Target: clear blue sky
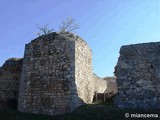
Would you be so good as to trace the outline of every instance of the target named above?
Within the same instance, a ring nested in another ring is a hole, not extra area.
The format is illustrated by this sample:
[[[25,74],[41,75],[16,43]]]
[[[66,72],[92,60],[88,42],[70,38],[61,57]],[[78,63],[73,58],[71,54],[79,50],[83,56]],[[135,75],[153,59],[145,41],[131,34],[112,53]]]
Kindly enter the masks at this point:
[[[82,37],[89,45],[93,52],[93,69],[96,74],[101,77],[109,76],[113,76],[114,67],[117,62],[119,54],[119,50],[122,45],[134,44],[136,43],[151,42],[160,41],[160,0],[0,0],[0,67],[6,59],[13,57],[23,57],[24,51],[24,45],[29,42],[33,39],[37,37],[35,32],[38,32],[36,25],[40,25],[41,26],[47,23],[56,30],[60,22],[69,16],[73,18],[78,23],[80,27],[75,33]]]

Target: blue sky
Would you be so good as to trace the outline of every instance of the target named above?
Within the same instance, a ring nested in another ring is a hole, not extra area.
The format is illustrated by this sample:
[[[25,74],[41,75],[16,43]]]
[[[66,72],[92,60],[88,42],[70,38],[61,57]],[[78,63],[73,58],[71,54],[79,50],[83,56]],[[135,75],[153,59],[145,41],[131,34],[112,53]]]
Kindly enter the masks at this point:
[[[62,20],[66,19],[68,17],[72,17],[78,23],[80,28],[74,32],[82,37],[89,45],[91,47],[93,54],[93,70],[98,76],[102,77],[109,76],[113,76],[114,68],[117,62],[119,54],[119,50],[122,45],[126,45],[147,42],[153,42],[160,41],[160,0],[22,0],[0,0],[0,62],[0,66],[4,63],[6,59],[13,57],[23,57],[24,51],[24,45],[29,42],[33,39],[37,37],[36,32],[39,32],[36,25],[42,26],[47,23],[53,28],[57,30]]]

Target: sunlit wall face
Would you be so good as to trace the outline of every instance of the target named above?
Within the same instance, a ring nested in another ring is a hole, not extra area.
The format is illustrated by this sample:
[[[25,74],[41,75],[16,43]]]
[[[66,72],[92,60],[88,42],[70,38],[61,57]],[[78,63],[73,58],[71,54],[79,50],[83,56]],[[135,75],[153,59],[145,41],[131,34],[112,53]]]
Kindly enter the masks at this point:
[[[40,0],[36,1],[32,0],[23,1],[19,0],[13,1],[0,0],[0,16],[1,14],[0,24],[1,28],[0,29],[1,42],[0,47],[0,65],[2,65],[7,58],[14,57],[23,57],[24,49],[24,44],[28,43],[32,39],[36,37],[36,32],[38,32],[36,25],[42,26],[47,23],[56,30],[58,30],[58,27],[62,20],[69,16],[73,17],[75,21],[79,24],[79,29],[75,33],[82,37],[88,43],[91,48],[93,52],[93,62],[94,72],[98,75],[102,77],[109,76],[113,76],[114,67],[117,61],[119,54],[119,50],[122,45],[138,43],[160,41],[160,0],[95,0],[58,0]]]

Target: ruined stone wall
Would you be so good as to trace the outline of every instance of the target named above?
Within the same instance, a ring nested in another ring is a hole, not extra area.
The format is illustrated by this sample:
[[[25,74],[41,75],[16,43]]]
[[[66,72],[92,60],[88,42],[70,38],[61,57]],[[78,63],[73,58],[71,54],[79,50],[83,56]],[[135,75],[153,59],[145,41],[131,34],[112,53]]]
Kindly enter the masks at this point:
[[[114,95],[117,91],[117,86],[116,77],[109,77],[101,78],[99,77],[95,74],[93,74],[93,77],[95,86],[95,90],[93,90],[97,93],[108,93],[113,92]]]
[[[13,106],[8,105],[12,103],[9,102],[13,102],[13,100],[17,101],[18,99],[19,90],[20,78],[22,63],[22,61],[24,60],[15,58],[11,58],[7,60],[6,60],[2,67],[0,69],[0,102],[1,106],[6,106],[13,107]]]
[[[96,75],[97,74],[93,74],[93,78],[95,85],[95,87],[94,94],[95,92],[94,97],[94,101],[108,102],[112,102],[115,100],[113,100],[117,91],[116,77],[109,77],[101,78]]]
[[[113,92],[113,94],[117,93],[117,82],[116,77],[104,77],[106,78],[102,78],[107,81],[107,90],[106,88],[105,93],[108,93]]]
[[[118,91],[118,93],[115,100],[115,103],[118,107],[123,108],[130,108],[151,109],[160,109],[160,42],[156,42],[158,43],[152,43],[138,44],[134,45],[122,46],[120,50],[120,54],[117,65],[115,69],[115,73],[117,77]]]
[[[77,82],[79,78],[84,81],[82,84],[86,84],[85,81],[90,80],[86,78],[85,79],[85,75],[82,76],[79,71],[76,67],[88,70],[89,68],[88,72],[91,72],[89,67],[83,66],[87,63],[81,63],[85,61],[76,62],[75,58],[79,58],[76,53],[77,46],[83,45],[83,41],[81,45],[81,41],[82,41],[79,37],[69,33],[52,33],[48,35],[41,36],[27,44],[26,45],[21,78],[20,91],[18,107],[18,110],[24,112],[29,112],[39,114],[46,114],[51,115],[58,114],[62,114],[73,111],[77,107],[83,104],[87,101],[86,98],[82,97],[78,92],[84,89],[79,89],[79,82]],[[86,55],[88,55],[88,51],[86,51]],[[79,50],[78,51],[81,55],[81,53]],[[80,42],[79,44],[76,43]],[[84,48],[85,49],[86,45]],[[91,73],[86,73],[89,74]]]
[[[82,40],[80,39],[82,38],[77,38],[75,44],[75,76],[78,95],[85,103],[91,103],[93,101],[94,91],[93,75],[92,72],[92,52],[91,50],[86,43]]]
[[[106,89],[108,88],[107,81],[99,77],[95,74],[93,74],[93,77],[95,85],[95,90],[93,90],[97,93],[105,93]]]

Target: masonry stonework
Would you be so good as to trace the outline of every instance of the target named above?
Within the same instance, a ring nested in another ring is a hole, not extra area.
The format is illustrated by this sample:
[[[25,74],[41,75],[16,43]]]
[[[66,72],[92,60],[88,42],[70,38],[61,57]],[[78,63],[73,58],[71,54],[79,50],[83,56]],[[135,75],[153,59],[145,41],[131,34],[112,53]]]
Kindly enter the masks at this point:
[[[104,91],[107,93],[113,93],[114,96],[117,92],[117,82],[116,77],[104,77],[106,78],[102,78],[107,81],[107,89]]]
[[[107,81],[93,74],[92,67],[92,52],[87,43],[80,38],[80,37],[68,32],[62,33],[58,33],[54,32],[49,34],[40,36],[29,43],[25,46],[24,58],[22,59],[12,58],[7,60],[4,65],[0,69],[0,104],[9,104],[13,102],[16,109],[18,104],[18,110],[22,112],[27,112],[31,113],[40,114],[55,115],[68,113],[73,111],[79,106],[83,105],[87,103],[92,103],[95,93],[106,93],[107,88],[110,86]],[[10,105],[6,107],[11,107]],[[13,101],[9,100],[15,100]]]
[[[94,101],[98,101],[109,102],[113,102],[113,99],[115,95],[117,92],[117,90],[116,77],[109,77],[101,78],[99,77],[95,74],[93,74],[93,78],[94,82],[93,81],[94,85],[94,93],[95,91],[94,97]]]
[[[120,108],[130,108],[151,109],[160,109],[160,42],[156,42],[158,43],[152,43],[138,44],[134,45],[122,46],[120,50],[120,54],[117,65],[115,68],[115,73],[117,77],[118,91],[118,93],[115,100],[115,105],[119,107]]]
[[[92,58],[91,51],[87,44],[80,38],[70,33],[52,33],[50,34],[41,36],[32,41],[25,46],[25,51],[22,70],[21,79],[19,98],[18,105],[18,110],[24,112],[29,112],[39,114],[46,114],[51,115],[62,114],[70,112],[74,110],[79,106],[84,104],[92,102],[93,96],[93,92],[94,92],[89,84],[92,80]]]
[[[79,37],[75,43],[75,84],[76,82],[78,97],[79,95],[81,99],[84,100],[85,103],[91,103],[93,101],[94,91],[94,85],[95,85],[93,80],[92,63],[92,52],[91,50],[86,43],[87,42],[82,41]]]
[[[105,93],[106,89],[108,88],[107,81],[102,78],[99,77],[95,74],[93,74],[93,78],[95,85],[95,91],[94,89],[95,93]]]
[[[22,64],[23,59],[13,58],[9,58],[11,59],[6,60],[2,67],[0,67],[0,106],[8,106],[13,107],[15,106],[10,106],[9,102],[13,102],[13,104],[17,104],[16,103],[18,99],[19,89],[20,79]]]

